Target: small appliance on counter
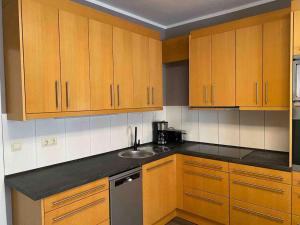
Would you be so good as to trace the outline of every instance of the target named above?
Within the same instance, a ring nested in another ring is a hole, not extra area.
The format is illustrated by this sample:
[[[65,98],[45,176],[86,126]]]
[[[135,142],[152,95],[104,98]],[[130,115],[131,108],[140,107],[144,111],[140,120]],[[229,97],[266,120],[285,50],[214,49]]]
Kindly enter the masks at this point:
[[[165,145],[173,143],[183,143],[183,136],[185,133],[184,131],[175,129],[176,128],[168,127],[168,122],[164,121],[155,121],[157,122],[153,122],[153,142],[156,144],[161,145]]]
[[[294,107],[300,107],[300,56],[295,56],[293,62],[293,99]]]

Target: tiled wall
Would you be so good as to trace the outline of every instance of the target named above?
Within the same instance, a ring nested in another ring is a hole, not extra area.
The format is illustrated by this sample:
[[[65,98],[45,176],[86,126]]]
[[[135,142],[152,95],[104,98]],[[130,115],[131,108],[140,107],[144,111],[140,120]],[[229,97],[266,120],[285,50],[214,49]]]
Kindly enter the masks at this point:
[[[288,151],[289,147],[289,112],[267,112],[249,111],[227,110],[216,111],[202,110],[190,110],[185,106],[168,106],[166,109],[166,116],[170,126],[174,126],[176,128],[182,129],[187,131],[186,139],[192,141],[238,146],[272,150],[279,151]]]
[[[3,130],[4,151],[5,173],[6,175],[59,163],[94,155],[122,148],[128,147],[132,143],[133,137],[134,127],[138,126],[138,137],[142,143],[152,142],[152,121],[157,120],[164,120],[166,116],[166,109],[162,111],[139,113],[134,113],[89,117],[84,117],[61,119],[53,119],[19,122],[7,120],[6,115],[2,114]],[[52,146],[42,147],[42,140],[47,137],[53,137],[57,138],[57,144]],[[23,149],[15,151],[11,147],[15,144],[21,144]]]

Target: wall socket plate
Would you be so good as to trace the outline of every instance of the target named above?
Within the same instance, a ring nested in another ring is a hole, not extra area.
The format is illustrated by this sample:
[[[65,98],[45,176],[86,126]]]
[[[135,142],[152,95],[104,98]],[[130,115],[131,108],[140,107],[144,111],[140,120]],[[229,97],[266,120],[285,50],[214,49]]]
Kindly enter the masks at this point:
[[[49,137],[45,138],[42,138],[41,143],[42,147],[47,147],[57,145],[57,138],[55,137]]]
[[[22,143],[20,142],[15,142],[11,144],[11,150],[12,152],[21,151],[22,149]]]

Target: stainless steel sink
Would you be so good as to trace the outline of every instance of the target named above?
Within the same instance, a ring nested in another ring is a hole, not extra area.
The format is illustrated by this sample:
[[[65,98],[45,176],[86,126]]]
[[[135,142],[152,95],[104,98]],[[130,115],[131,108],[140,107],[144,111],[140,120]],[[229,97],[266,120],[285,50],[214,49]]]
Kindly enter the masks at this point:
[[[142,149],[134,150],[131,149],[123,151],[118,154],[119,156],[120,157],[125,158],[138,159],[147,158],[155,155],[155,152],[152,151],[147,149]]]

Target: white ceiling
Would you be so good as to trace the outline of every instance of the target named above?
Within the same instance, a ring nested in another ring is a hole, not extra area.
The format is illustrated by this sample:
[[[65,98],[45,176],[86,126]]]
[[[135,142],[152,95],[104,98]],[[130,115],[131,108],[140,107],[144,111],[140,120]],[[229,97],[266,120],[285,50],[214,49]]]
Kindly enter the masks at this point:
[[[276,0],[84,0],[86,1],[125,15],[142,21],[164,29],[166,29],[209,18],[245,9],[270,2],[274,1]]]

